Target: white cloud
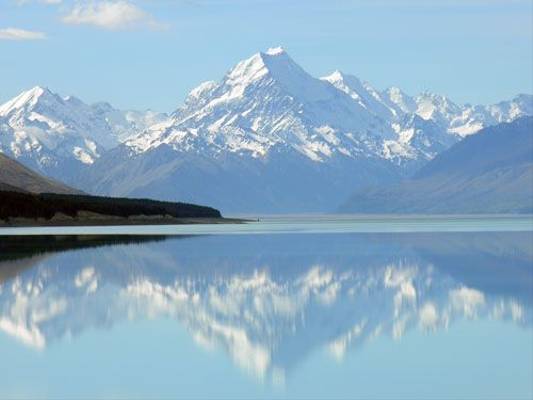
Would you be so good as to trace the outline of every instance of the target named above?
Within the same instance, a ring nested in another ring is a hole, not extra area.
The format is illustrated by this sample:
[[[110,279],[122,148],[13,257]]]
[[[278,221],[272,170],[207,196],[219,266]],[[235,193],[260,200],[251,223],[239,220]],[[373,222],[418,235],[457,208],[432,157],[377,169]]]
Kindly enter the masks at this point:
[[[422,327],[426,329],[436,329],[436,325],[438,321],[438,312],[436,306],[430,302],[426,302],[421,308],[419,312],[419,320]]]
[[[46,34],[42,32],[32,31],[22,29],[14,28],[4,28],[0,30],[0,40],[38,40],[46,38]]]
[[[125,0],[119,0],[115,1],[107,0],[76,5],[69,14],[62,18],[63,22],[67,24],[78,25],[87,24],[110,30],[119,30],[143,27],[153,29],[161,29],[165,26],[158,22],[149,14],[132,3]]]

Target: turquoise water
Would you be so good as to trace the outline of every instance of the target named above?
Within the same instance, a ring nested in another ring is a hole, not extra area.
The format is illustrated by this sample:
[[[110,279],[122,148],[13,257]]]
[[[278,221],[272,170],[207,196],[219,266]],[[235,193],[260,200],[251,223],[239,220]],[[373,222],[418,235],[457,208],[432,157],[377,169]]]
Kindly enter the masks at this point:
[[[184,227],[162,227],[146,232],[144,227],[125,227],[128,236],[41,236],[0,236],[0,398],[395,398],[461,398],[530,399],[533,395],[533,331],[532,327],[533,281],[533,232],[528,219],[471,219],[388,222],[403,231],[411,226],[414,232],[367,232],[388,225],[384,220],[327,220],[322,223],[316,218],[288,226],[288,220],[280,219],[253,225],[262,234],[167,236],[160,232]],[[243,226],[228,226],[226,233],[242,233]],[[151,236],[132,236],[132,232],[156,233]]]
[[[440,216],[436,215],[420,216],[383,216],[329,215],[311,215],[309,216],[282,216],[252,217],[257,220],[241,224],[206,224],[184,225],[130,226],[95,227],[51,227],[29,228],[0,228],[0,235],[60,235],[67,234],[72,235],[81,234],[116,235],[128,234],[137,235],[193,235],[216,234],[261,234],[284,233],[320,233],[425,232],[476,232],[499,231],[533,231],[533,215],[512,215],[490,216],[483,215],[461,216]]]

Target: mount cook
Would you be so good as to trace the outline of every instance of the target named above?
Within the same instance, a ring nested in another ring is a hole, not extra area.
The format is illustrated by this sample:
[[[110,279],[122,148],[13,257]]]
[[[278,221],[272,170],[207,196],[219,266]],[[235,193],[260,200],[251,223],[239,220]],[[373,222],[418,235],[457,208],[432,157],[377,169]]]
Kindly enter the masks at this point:
[[[161,113],[117,110],[107,103],[89,105],[74,97],[62,97],[45,88],[35,87],[0,106],[0,151],[31,168],[91,193],[118,196],[147,197],[212,205],[226,212],[307,212],[332,210],[344,201],[356,189],[369,185],[394,183],[409,175],[455,143],[485,127],[533,114],[533,96],[522,94],[511,100],[488,106],[457,105],[446,97],[425,92],[412,98],[396,87],[380,91],[355,77],[338,71],[319,79],[307,74],[282,48],[273,48],[238,63],[218,82],[204,82],[190,92],[183,105],[169,115]]]

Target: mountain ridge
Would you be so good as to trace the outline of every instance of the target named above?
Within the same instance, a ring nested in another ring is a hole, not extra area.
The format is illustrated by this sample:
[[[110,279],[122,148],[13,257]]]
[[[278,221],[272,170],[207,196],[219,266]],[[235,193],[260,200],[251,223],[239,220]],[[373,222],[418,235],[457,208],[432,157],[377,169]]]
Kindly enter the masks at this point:
[[[136,114],[132,111],[121,111],[98,103],[90,105],[73,96],[60,96],[46,87],[37,86],[0,105],[0,151],[17,160],[30,168],[60,180],[65,180],[64,172],[68,170],[77,170],[93,163],[104,152],[114,147],[138,130],[144,129],[143,120],[149,125],[159,118],[157,113],[148,112]]]
[[[504,123],[483,129],[479,134],[468,137],[444,151],[423,167],[409,180],[390,186],[367,187],[358,191],[340,208],[340,212],[373,213],[533,213],[533,117],[523,117],[509,123]]]
[[[453,144],[485,127],[533,113],[533,95],[521,95],[511,100],[488,106],[458,105],[446,97],[425,92],[413,97],[394,87],[383,90],[376,89],[369,83],[339,71],[322,78],[312,77],[281,48],[273,48],[240,61],[217,82],[207,81],[193,89],[180,107],[168,115],[146,112],[139,113],[117,110],[105,102],[89,105],[75,98],[46,93],[56,107],[36,106],[29,94],[0,106],[0,150],[29,166],[67,183],[82,182],[84,190],[104,195],[148,196],[158,192],[164,199],[208,203],[230,211],[240,211],[231,206],[236,196],[251,203],[258,201],[258,208],[245,211],[299,211],[299,204],[309,204],[305,211],[325,211],[355,188],[373,184],[398,181],[408,176]],[[203,181],[217,193],[217,203],[209,201],[214,195],[199,187],[197,181]],[[223,188],[224,183],[233,188],[229,191]],[[300,189],[306,196],[295,194]]]

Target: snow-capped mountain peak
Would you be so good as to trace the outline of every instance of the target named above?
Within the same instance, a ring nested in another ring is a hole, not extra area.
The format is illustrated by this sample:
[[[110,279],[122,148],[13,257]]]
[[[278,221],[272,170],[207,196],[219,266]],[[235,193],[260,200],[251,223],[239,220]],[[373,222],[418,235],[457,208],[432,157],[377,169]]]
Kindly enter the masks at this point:
[[[283,47],[279,46],[275,47],[273,47],[268,49],[265,53],[268,55],[275,56],[285,53],[285,51]]]
[[[460,107],[445,96],[435,94],[426,91],[415,97],[415,101],[417,104],[417,109],[416,113],[424,119],[427,120],[431,119],[436,120],[450,121],[452,115],[461,114],[462,108]]]
[[[0,116],[6,117],[20,110],[30,110],[37,106],[38,102],[52,103],[57,102],[61,102],[62,99],[45,87],[35,86],[33,88],[23,92],[14,98],[1,105],[0,106]]]
[[[268,49],[266,52],[259,52],[248,58],[238,63],[227,73],[225,81],[228,83],[234,83],[247,84],[268,74],[275,74],[277,70],[285,69],[291,64],[295,64],[288,54],[281,47]]]
[[[225,151],[241,154],[250,154],[254,157],[265,157],[273,147],[295,150],[314,161],[321,161],[339,154],[352,156],[348,149],[355,141],[368,148],[381,135],[388,136],[392,132],[375,113],[366,108],[365,104],[356,103],[347,93],[341,91],[329,82],[313,77],[302,68],[281,47],[257,53],[234,66],[219,83],[206,82],[191,91],[184,105],[173,114],[173,123],[165,128],[159,125],[127,143],[138,152],[144,152],[165,143],[178,150],[195,151],[205,153]],[[367,93],[370,100],[372,95]]]
[[[396,114],[393,108],[389,107],[381,97],[380,93],[367,82],[362,81],[354,75],[346,74],[339,70],[336,70],[331,74],[320,79],[328,82],[338,89],[347,94],[361,106],[378,117],[385,120],[390,120],[395,118]]]
[[[340,81],[344,80],[345,76],[345,74],[341,71],[337,69],[338,70],[335,70],[329,75],[322,77],[321,79],[332,82],[336,81]]]
[[[296,63],[284,49],[278,47],[259,52],[239,62],[218,81],[207,81],[191,90],[184,103],[169,116],[149,111],[121,111],[104,102],[90,105],[75,97],[62,97],[43,87],[35,87],[0,106],[0,151],[12,156],[30,167],[75,185],[71,177],[90,170],[92,184],[82,188],[104,194],[154,196],[171,200],[183,200],[225,207],[239,197],[245,207],[251,204],[274,204],[278,211],[287,211],[286,206],[301,211],[301,204],[307,204],[309,211],[321,210],[345,199],[358,185],[391,182],[409,173],[466,135],[475,133],[486,126],[533,114],[532,95],[521,95],[512,100],[489,106],[458,105],[446,97],[426,92],[412,98],[396,86],[382,91],[355,76],[338,70],[320,79],[312,76]],[[206,183],[210,193],[202,191],[194,181]]]
[[[262,53],[258,53],[253,56],[240,62],[227,73],[225,81],[230,85],[238,85],[244,86],[251,83],[267,74],[268,70],[265,64]]]
[[[291,96],[309,101],[325,100],[332,97],[332,92],[318,80],[310,75],[293,60],[286,51],[279,47],[270,49],[265,52],[260,52],[255,54],[251,57],[238,63],[235,67],[230,70],[224,79],[223,85],[233,87],[228,96],[231,99],[242,96],[245,90],[253,85],[262,86],[273,86],[277,85]]]
[[[403,92],[400,88],[396,87],[390,87],[385,90],[380,94],[386,104],[395,111],[395,115],[399,117],[405,114],[411,113],[415,113],[417,109],[416,103],[412,97]]]
[[[362,88],[362,84],[358,78],[352,75],[345,75],[341,70],[336,70],[329,75],[320,78],[320,79],[328,82],[349,95],[355,100],[358,101],[362,98],[356,89],[357,88]]]
[[[22,93],[0,106],[0,151],[23,162],[28,166],[60,179],[64,177],[64,169],[71,170],[73,164],[90,165],[106,150],[113,148],[133,134],[160,120],[156,113],[144,113],[124,112],[113,109],[108,103],[102,103],[92,106],[73,96],[62,97],[45,87],[37,86]]]
[[[401,162],[400,158],[405,157],[409,160],[427,160],[446,145],[458,140],[458,132],[449,130],[451,126],[461,130],[462,122],[452,120],[462,114],[462,109],[445,97],[426,93],[413,98],[394,86],[381,92],[355,76],[336,70],[328,76],[318,79],[309,74],[293,60],[283,48],[279,47],[257,53],[235,65],[220,82],[209,81],[201,84],[190,92],[184,104],[172,116],[172,122],[156,125],[126,143],[138,153],[146,152],[166,143],[178,151],[218,154],[228,152],[264,158],[274,147],[294,149],[314,161],[322,161],[336,156],[347,157],[376,157]],[[417,115],[436,124],[409,123],[408,115]],[[412,148],[410,141],[416,139],[418,148]],[[442,136],[451,132],[450,141]]]

